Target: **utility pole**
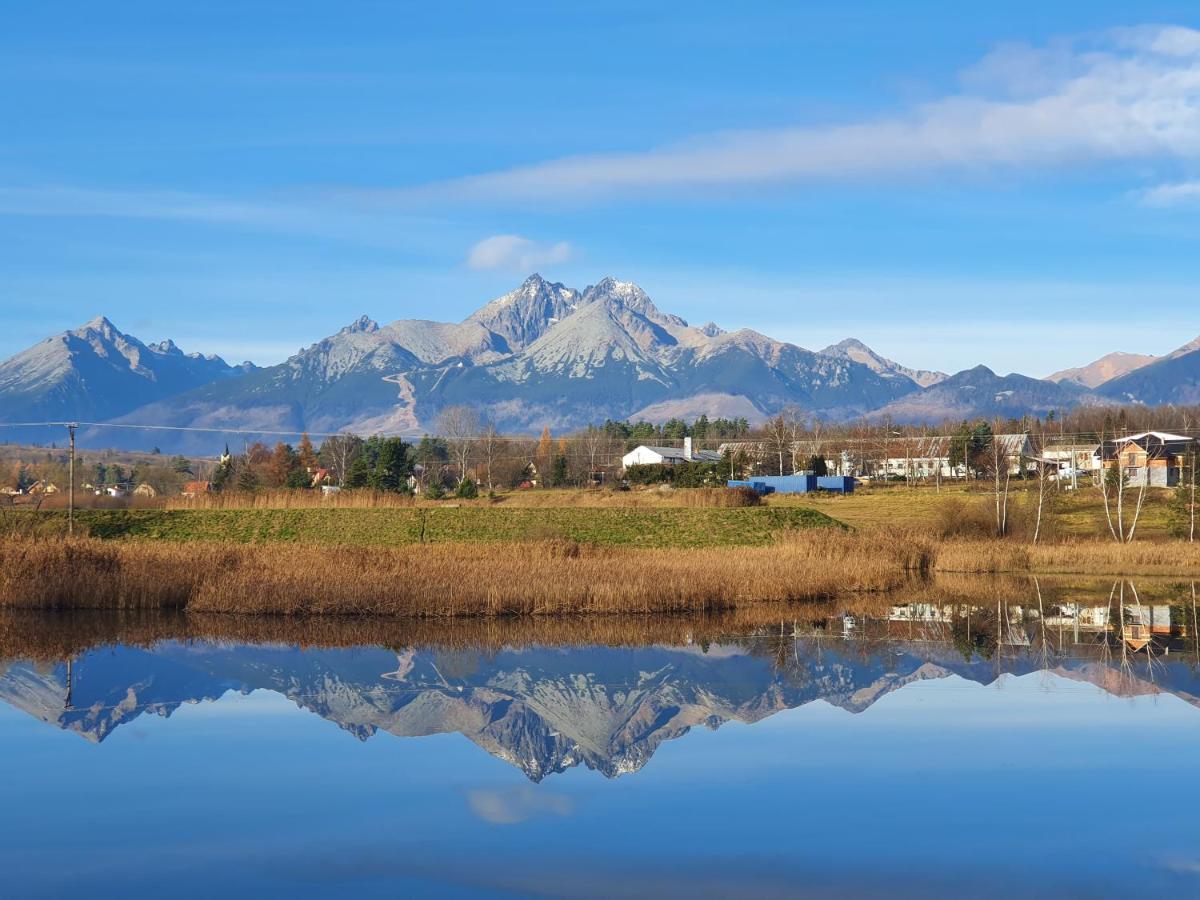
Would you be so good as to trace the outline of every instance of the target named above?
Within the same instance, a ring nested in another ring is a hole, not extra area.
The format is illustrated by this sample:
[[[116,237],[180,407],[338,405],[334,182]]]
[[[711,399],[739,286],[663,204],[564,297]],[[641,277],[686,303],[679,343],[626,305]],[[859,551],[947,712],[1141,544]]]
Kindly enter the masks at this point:
[[[67,427],[69,432],[69,509],[68,530],[70,536],[74,535],[75,485],[75,439],[78,423],[68,423]]]

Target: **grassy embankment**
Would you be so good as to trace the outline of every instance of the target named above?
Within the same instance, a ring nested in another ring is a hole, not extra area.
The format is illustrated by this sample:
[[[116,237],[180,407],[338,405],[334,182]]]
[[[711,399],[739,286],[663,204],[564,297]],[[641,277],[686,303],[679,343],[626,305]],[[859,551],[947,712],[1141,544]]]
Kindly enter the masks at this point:
[[[220,509],[208,510],[88,510],[77,513],[77,531],[97,538],[190,542],[215,541],[269,543],[276,542],[370,546],[459,543],[511,543],[562,539],[587,544],[652,548],[699,548],[725,546],[766,546],[784,532],[819,527],[838,528],[841,524],[824,513],[800,507],[702,508],[517,508],[443,505],[439,507],[383,508]],[[64,514],[41,513],[40,533],[61,534],[66,526]]]
[[[327,503],[313,496],[222,498],[212,508],[80,511],[77,530],[90,537],[63,542],[65,514],[45,511],[6,520],[16,526],[0,549],[0,607],[170,608],[212,612],[418,616],[477,616],[558,613],[703,613],[898,589],[931,573],[984,573],[1199,577],[1198,545],[1165,540],[1165,498],[1153,498],[1134,544],[1119,545],[1103,537],[1103,514],[1083,491],[1055,499],[1039,546],[1019,536],[1003,540],[970,536],[990,528],[987,495],[950,488],[942,492],[888,488],[846,497],[775,498],[765,507],[727,508],[728,497],[688,491],[542,491],[458,504],[391,499],[380,508],[355,495]],[[1029,498],[1013,497],[1014,521]],[[856,527],[846,534],[831,515]]]

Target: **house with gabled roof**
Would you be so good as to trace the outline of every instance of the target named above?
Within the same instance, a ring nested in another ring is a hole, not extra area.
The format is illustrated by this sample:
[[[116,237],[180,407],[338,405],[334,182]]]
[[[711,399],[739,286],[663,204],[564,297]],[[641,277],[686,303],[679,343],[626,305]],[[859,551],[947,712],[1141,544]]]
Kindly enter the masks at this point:
[[[641,445],[623,456],[622,462],[625,469],[635,465],[676,465],[688,462],[720,462],[722,458],[721,453],[711,450],[693,450],[692,438],[684,438],[683,447],[669,447]]]
[[[1119,470],[1126,485],[1170,488],[1178,485],[1184,478],[1185,471],[1189,471],[1196,448],[1196,440],[1187,436],[1155,431],[1148,431],[1105,441],[1103,445],[1103,464],[1106,471]]]

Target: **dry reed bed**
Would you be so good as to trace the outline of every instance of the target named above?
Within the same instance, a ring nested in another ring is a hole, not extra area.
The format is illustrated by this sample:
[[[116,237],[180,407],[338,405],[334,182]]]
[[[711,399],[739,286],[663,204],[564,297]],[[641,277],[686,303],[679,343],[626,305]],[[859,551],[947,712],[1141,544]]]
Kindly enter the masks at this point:
[[[349,490],[327,495],[315,490],[270,490],[254,492],[226,491],[167,498],[162,506],[169,510],[215,510],[336,508],[341,509],[411,508],[418,504],[412,496],[397,493],[366,490]]]
[[[319,491],[301,490],[227,491],[166,498],[155,503],[143,503],[144,507],[156,506],[170,510],[234,510],[257,509],[270,510],[327,508],[354,509],[435,508],[448,505],[477,506],[503,506],[515,508],[619,508],[623,509],[692,508],[736,508],[762,505],[762,499],[751,490],[715,488],[651,488],[632,491],[618,491],[610,489],[540,490],[509,492],[467,501],[450,495],[441,501],[425,500],[402,494],[361,489],[346,490],[326,495]],[[121,501],[113,501],[106,508],[121,508]]]
[[[936,544],[934,569],[938,572],[967,573],[1032,573],[1127,576],[1154,575],[1189,577],[1200,576],[1200,544],[1179,541],[1167,542],[1138,542],[1119,544],[1113,541],[1096,540],[1033,545],[999,540],[952,540]]]
[[[310,615],[458,616],[698,612],[726,610],[753,603],[813,600],[850,592],[890,590],[930,566],[926,550],[918,545],[897,541],[864,558],[861,543],[842,533],[822,533],[820,537],[792,535],[773,546],[686,550],[657,550],[582,546],[566,542],[436,545],[384,548],[258,544],[107,542],[86,538],[71,540],[10,539],[0,546],[0,606],[36,608],[185,608],[198,612]]]

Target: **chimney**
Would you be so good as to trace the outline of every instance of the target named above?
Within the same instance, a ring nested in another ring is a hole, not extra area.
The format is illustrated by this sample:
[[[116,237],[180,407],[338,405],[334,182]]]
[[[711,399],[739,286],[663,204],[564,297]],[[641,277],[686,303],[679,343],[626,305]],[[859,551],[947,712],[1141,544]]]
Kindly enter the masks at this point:
[[[693,459],[693,446],[691,437],[684,437],[683,448],[685,460],[689,461]]]

